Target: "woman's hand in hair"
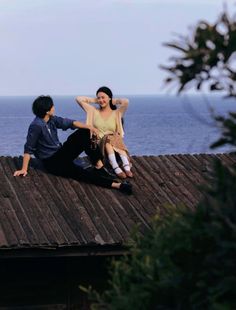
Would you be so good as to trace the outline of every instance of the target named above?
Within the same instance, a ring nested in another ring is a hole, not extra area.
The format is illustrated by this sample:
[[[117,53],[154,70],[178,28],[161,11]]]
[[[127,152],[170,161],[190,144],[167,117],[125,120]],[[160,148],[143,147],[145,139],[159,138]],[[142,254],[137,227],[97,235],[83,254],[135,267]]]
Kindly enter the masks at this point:
[[[129,101],[127,98],[115,98],[112,100],[112,104],[115,105],[119,105],[119,107],[118,108],[122,115],[124,114],[128,107]]]

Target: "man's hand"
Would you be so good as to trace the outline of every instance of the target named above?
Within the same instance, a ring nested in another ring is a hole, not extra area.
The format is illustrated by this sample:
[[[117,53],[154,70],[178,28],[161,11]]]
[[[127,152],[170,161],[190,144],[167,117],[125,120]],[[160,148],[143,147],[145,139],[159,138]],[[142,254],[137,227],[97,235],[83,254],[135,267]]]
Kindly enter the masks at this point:
[[[21,176],[21,174],[24,178],[26,176],[28,172],[26,171],[28,170],[22,169],[20,170],[18,170],[14,172],[14,176]]]
[[[24,178],[26,176],[28,172],[27,172],[29,164],[30,158],[31,158],[30,154],[26,153],[24,153],[23,160],[23,162],[21,170],[18,170],[14,172],[14,176],[21,176],[21,174]]]
[[[97,137],[99,137],[99,130],[96,128],[92,126],[88,126],[88,128],[90,131],[90,136],[95,135]]]

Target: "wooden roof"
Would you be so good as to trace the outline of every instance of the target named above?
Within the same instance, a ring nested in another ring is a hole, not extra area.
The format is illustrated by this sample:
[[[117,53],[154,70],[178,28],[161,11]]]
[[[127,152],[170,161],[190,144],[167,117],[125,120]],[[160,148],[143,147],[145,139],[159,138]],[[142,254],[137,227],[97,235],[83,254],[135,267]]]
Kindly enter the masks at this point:
[[[166,204],[185,204],[192,209],[201,198],[201,193],[197,186],[202,183],[211,166],[213,159],[218,158],[222,160],[228,165],[236,164],[236,156],[231,154],[201,155],[176,155],[132,157],[135,177],[132,181],[133,187],[133,195],[127,196],[116,190],[107,189],[69,179],[54,176],[36,168],[34,159],[27,177],[13,177],[13,172],[21,166],[22,158],[16,157],[0,157],[0,257],[7,255],[50,255],[74,255],[111,254],[120,253],[123,245],[128,239],[134,225],[139,224],[139,228],[142,233],[150,227],[150,221],[157,211],[164,212]]]

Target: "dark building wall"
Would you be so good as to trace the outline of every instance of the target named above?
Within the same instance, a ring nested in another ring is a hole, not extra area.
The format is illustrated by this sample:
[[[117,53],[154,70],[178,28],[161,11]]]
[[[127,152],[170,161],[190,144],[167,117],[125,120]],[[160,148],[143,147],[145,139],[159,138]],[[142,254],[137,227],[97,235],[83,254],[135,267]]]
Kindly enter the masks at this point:
[[[45,309],[47,304],[48,309],[52,309],[54,305],[61,305],[60,309],[80,309],[85,310],[89,309],[89,305],[86,294],[79,289],[79,285],[87,286],[91,285],[96,289],[100,290],[104,289],[107,277],[107,257],[92,257],[42,258],[12,258],[0,259],[0,309],[32,309]],[[59,306],[54,309],[59,309]]]

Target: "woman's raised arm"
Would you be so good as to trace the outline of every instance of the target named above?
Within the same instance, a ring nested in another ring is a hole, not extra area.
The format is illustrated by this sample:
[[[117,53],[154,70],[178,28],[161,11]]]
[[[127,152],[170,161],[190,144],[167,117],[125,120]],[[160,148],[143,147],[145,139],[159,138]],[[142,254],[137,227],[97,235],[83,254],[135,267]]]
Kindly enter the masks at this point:
[[[92,103],[96,103],[98,99],[84,96],[77,96],[76,98],[76,102],[80,105],[82,109],[86,112],[92,108],[93,107],[88,104]]]
[[[112,104],[115,105],[117,105],[117,107],[121,113],[123,115],[126,111],[128,107],[129,101],[127,98],[113,98],[112,100]],[[118,106],[119,104],[119,108]]]

